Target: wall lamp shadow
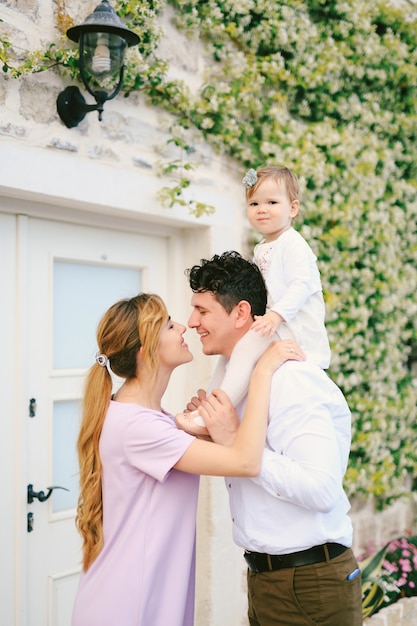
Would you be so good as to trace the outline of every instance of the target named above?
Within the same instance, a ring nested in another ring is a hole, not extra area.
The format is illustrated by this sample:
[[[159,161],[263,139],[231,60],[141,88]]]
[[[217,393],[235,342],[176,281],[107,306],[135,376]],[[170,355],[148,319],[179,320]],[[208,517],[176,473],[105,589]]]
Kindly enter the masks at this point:
[[[123,83],[124,67],[124,57],[126,48],[138,44],[140,40],[139,36],[127,28],[110,5],[108,0],[103,0],[81,25],[69,28],[66,33],[68,38],[79,44],[79,70],[84,85],[88,92],[94,97],[96,104],[87,104],[78,87],[69,86],[57,97],[57,111],[64,124],[69,128],[77,126],[84,118],[86,114],[92,111],[98,111],[98,120],[102,120],[103,107],[105,102],[114,98],[119,93]]]

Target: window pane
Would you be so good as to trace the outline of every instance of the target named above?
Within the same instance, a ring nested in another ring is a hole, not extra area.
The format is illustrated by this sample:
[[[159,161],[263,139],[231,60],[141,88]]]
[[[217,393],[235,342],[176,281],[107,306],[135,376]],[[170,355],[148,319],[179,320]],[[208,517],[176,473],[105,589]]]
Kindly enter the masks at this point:
[[[63,261],[54,261],[53,284],[53,369],[74,369],[91,367],[96,349],[96,327],[101,317],[108,308],[119,299],[132,297],[141,291],[141,269],[114,267]]]
[[[64,487],[70,491],[55,489],[51,497],[52,503],[52,509],[54,513],[77,507],[79,485],[78,466],[76,448],[76,442],[78,438],[80,406],[78,401],[60,401],[54,402],[53,413],[53,429],[52,436],[53,440],[52,463],[52,485]]]

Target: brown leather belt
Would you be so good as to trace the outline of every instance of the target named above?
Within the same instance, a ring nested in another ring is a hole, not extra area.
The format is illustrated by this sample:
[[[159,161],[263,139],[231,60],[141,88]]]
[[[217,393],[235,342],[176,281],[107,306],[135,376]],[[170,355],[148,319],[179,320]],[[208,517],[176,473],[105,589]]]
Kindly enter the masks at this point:
[[[267,571],[272,571],[285,568],[289,568],[312,564],[326,561],[326,560],[335,558],[347,550],[347,547],[337,543],[326,543],[326,544],[315,546],[309,549],[289,554],[277,555],[272,555],[261,553],[245,551],[244,556],[249,569],[253,572],[260,573]]]

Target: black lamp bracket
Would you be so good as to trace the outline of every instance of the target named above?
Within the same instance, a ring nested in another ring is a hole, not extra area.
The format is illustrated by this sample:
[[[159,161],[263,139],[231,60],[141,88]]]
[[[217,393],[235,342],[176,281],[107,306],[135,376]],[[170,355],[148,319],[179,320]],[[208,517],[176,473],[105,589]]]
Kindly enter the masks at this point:
[[[60,117],[67,127],[70,128],[77,126],[84,118],[87,113],[96,110],[98,111],[99,120],[101,120],[103,109],[104,100],[93,105],[87,105],[85,99],[78,88],[75,86],[67,86],[59,95],[57,99],[57,109]]]
[[[57,101],[57,110],[60,117],[67,127],[70,128],[77,126],[83,120],[87,113],[98,110],[98,118],[101,122],[105,102],[114,98],[120,91],[123,82],[124,66],[121,67],[118,83],[114,91],[109,95],[104,91],[93,91],[84,80],[90,94],[95,98],[97,104],[88,105],[85,99],[77,86],[69,86],[62,91],[58,96]]]

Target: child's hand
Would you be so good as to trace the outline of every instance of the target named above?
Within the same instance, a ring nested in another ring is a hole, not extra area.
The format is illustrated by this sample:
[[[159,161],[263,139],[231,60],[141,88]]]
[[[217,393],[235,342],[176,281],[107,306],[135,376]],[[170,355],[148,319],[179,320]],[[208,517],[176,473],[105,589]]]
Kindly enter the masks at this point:
[[[281,366],[286,360],[295,360],[300,361],[305,359],[305,355],[302,349],[298,345],[298,344],[291,340],[279,340],[271,343],[260,358],[255,368],[259,370],[264,370],[269,372],[273,372]]]
[[[251,326],[251,330],[253,330],[256,332],[260,331],[260,334],[262,337],[266,335],[271,339],[279,325],[283,320],[282,316],[274,311],[268,311],[265,315],[261,316],[255,316],[255,320]]]

